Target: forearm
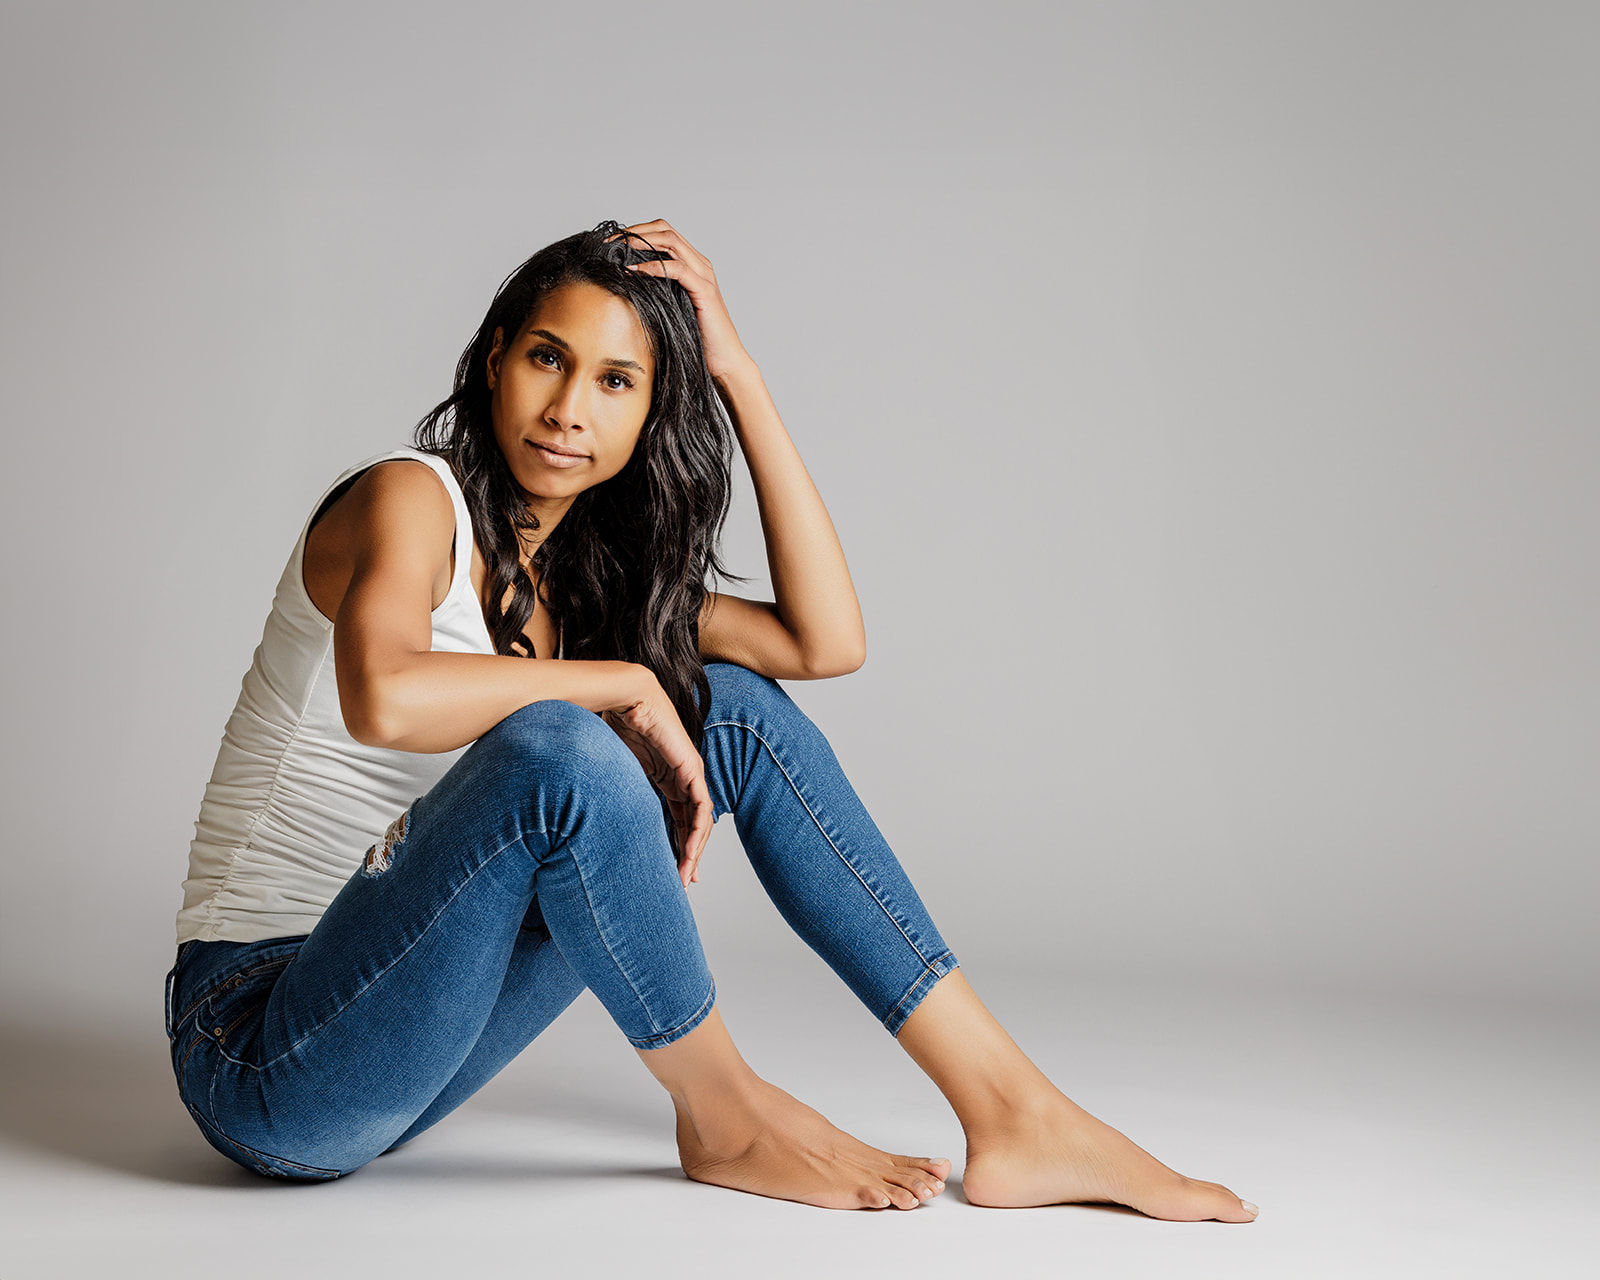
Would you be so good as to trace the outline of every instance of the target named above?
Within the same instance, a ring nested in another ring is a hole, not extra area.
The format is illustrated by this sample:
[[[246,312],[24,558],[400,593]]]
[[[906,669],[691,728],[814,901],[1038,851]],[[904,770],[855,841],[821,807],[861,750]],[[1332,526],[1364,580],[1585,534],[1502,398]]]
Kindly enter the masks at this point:
[[[531,703],[548,700],[565,700],[594,711],[625,710],[643,698],[656,679],[645,666],[627,662],[532,659],[495,655],[429,651],[402,655],[356,672],[338,671],[340,697],[346,725],[354,738],[365,743],[416,752],[444,752],[467,745],[512,713]]]
[[[865,649],[864,623],[842,547],[820,495],[783,424],[757,366],[748,359],[716,377],[718,390],[733,422],[755,489],[778,616],[807,660],[817,666],[859,665]]]

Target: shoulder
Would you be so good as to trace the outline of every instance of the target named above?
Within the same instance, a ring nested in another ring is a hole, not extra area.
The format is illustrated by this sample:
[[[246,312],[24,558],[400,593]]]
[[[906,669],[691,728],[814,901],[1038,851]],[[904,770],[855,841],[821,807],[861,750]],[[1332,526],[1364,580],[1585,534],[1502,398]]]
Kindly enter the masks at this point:
[[[391,529],[398,526],[432,538],[454,536],[456,520],[454,500],[444,480],[433,467],[419,459],[391,459],[374,464],[357,477],[342,501],[356,524]]]
[[[305,588],[317,610],[330,620],[335,619],[351,586],[371,580],[426,583],[435,607],[448,591],[456,535],[454,504],[440,476],[424,461],[406,458],[377,461],[342,481],[315,519],[307,535],[302,570]]]
[[[351,485],[350,493],[367,503],[405,506],[423,514],[428,512],[449,514],[453,519],[453,499],[445,480],[435,468],[420,458],[395,458],[376,463],[360,474]]]
[[[409,558],[420,556],[430,560],[450,557],[456,532],[455,503],[441,476],[427,463],[419,459],[403,458],[380,461],[361,472],[327,512],[328,535],[335,541],[343,542],[357,561],[400,555]]]

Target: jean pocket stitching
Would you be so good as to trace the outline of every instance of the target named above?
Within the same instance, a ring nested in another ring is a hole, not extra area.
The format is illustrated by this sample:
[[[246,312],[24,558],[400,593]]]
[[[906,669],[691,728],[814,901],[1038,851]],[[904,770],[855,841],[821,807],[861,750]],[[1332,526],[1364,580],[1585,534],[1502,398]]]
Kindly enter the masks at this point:
[[[250,978],[273,969],[284,967],[294,959],[294,955],[282,957],[275,957],[246,967],[233,973],[212,985],[193,999],[173,1025],[178,1028],[203,1006],[222,994],[240,987]]]
[[[184,1076],[191,1058],[198,1047],[208,1039],[205,1035],[197,1032],[185,1053],[182,1061],[177,1070],[178,1083],[181,1092],[184,1086]]]

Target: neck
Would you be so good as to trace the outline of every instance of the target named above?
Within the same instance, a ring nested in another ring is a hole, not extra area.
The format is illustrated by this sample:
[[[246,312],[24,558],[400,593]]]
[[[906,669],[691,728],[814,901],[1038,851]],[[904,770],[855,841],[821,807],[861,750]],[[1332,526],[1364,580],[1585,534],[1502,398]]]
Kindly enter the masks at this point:
[[[538,528],[534,531],[519,531],[520,549],[523,559],[530,559],[562,520],[572,505],[574,498],[548,499],[532,497],[525,504],[525,508],[538,520]]]

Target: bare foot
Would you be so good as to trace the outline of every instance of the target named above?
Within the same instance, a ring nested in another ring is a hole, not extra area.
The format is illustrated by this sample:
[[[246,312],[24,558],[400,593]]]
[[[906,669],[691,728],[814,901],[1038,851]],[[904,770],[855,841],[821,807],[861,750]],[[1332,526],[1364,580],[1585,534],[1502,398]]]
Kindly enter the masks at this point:
[[[835,1209],[913,1209],[942,1192],[951,1167],[948,1160],[891,1155],[865,1144],[829,1123],[822,1115],[772,1084],[756,1079],[749,1094],[717,1119],[715,1131],[699,1131],[682,1104],[677,1104],[677,1137],[682,1167],[691,1179],[752,1193]]]
[[[1079,1202],[1107,1202],[1129,1206],[1153,1218],[1182,1221],[1217,1220],[1241,1223],[1254,1221],[1258,1210],[1219,1184],[1188,1179],[1168,1168],[1117,1131],[1056,1092],[991,1130],[969,1136],[969,1153],[961,1184],[969,1202],[985,1207],[1020,1207]]]

